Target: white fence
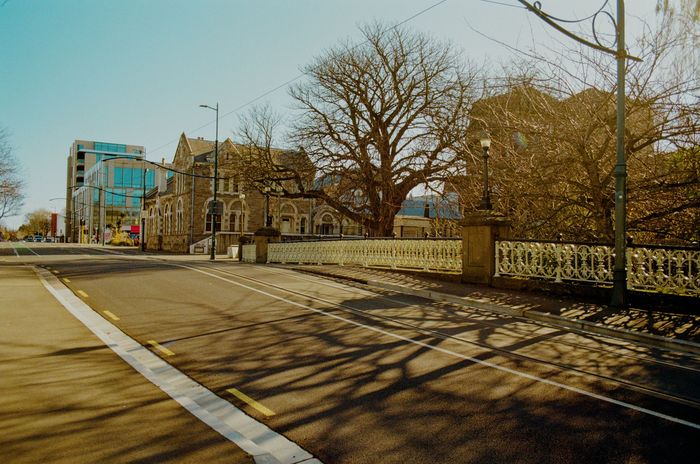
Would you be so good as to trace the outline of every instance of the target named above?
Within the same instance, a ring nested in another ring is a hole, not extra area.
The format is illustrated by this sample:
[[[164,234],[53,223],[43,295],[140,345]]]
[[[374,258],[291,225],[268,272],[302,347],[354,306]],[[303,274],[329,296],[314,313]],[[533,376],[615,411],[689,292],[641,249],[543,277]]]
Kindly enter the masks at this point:
[[[346,240],[276,243],[268,244],[268,263],[292,263],[358,265],[422,270],[429,272],[462,272],[462,240],[428,239],[405,240],[393,239],[367,239],[363,240]]]
[[[497,241],[496,246],[496,275],[552,279],[559,283],[565,280],[591,282],[601,284],[611,284],[613,279],[614,251],[613,247],[602,245],[581,245],[564,243],[513,241]],[[628,289],[700,296],[700,250],[693,249],[649,248],[635,246],[627,248]]]
[[[242,245],[242,261],[248,263],[256,263],[256,244],[248,244],[246,245]]]

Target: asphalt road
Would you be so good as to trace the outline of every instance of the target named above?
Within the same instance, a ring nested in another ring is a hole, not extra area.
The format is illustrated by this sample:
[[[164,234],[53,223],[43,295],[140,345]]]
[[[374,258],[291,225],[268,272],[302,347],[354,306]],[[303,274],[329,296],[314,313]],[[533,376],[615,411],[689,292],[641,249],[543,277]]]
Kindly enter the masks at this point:
[[[133,257],[99,249],[24,244],[28,251],[0,249],[5,260],[19,260],[46,265],[99,314],[114,314],[112,323],[197,381],[311,452],[325,463],[606,462],[696,462],[700,448],[700,359],[599,336],[573,333],[545,325],[300,274],[281,268],[240,264],[226,260],[211,263],[175,257]],[[231,394],[232,388],[257,401],[257,408]]]
[[[246,453],[183,409],[166,394],[133,370],[113,353],[107,346],[68,312],[42,285],[31,267],[0,263],[0,405],[0,462],[17,464],[54,463],[209,463],[254,462]]]

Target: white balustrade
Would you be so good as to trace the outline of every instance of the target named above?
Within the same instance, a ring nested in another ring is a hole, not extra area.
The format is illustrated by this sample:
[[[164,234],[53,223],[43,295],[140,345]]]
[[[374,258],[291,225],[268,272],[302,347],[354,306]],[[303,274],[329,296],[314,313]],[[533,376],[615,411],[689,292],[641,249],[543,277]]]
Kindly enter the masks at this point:
[[[611,284],[613,279],[614,255],[614,248],[610,246],[514,241],[497,241],[496,246],[496,276],[534,277],[554,280],[560,282],[564,280],[589,282],[601,284]],[[627,253],[628,288],[649,291],[700,296],[700,250],[629,247]]]
[[[246,245],[242,245],[242,261],[248,263],[256,263],[256,244],[248,244]]]
[[[278,243],[268,244],[268,262],[273,263],[329,264],[374,266],[404,269],[416,269],[432,272],[462,272],[462,240],[409,240],[389,239],[385,240],[367,239],[365,240],[344,240]]]

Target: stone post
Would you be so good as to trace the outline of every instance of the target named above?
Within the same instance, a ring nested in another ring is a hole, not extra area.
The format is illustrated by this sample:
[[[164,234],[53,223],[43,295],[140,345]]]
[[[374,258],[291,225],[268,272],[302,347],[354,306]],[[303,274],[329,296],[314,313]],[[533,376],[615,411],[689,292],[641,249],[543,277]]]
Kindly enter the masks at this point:
[[[495,241],[499,239],[507,239],[510,235],[510,221],[504,216],[492,211],[476,211],[471,213],[467,213],[460,224],[462,231],[462,281],[468,283],[491,284],[495,269]]]
[[[254,242],[256,246],[256,263],[267,263],[268,245],[270,243],[275,243],[280,241],[280,231],[272,227],[263,227],[254,232]]]

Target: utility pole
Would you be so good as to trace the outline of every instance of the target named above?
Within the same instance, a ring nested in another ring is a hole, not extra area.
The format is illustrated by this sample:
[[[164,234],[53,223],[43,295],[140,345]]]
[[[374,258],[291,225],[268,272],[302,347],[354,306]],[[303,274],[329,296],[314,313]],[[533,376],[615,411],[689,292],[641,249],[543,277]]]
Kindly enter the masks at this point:
[[[616,163],[614,172],[615,178],[615,254],[613,273],[613,288],[610,306],[614,308],[622,308],[627,306],[626,231],[626,183],[627,171],[625,157],[624,131],[625,127],[625,87],[626,83],[625,70],[626,60],[642,61],[641,59],[628,54],[625,49],[625,25],[624,0],[617,0],[617,20],[613,20],[615,27],[616,49],[612,49],[601,44],[596,34],[595,19],[600,14],[610,15],[601,8],[593,15],[593,33],[596,43],[584,39],[574,34],[557,24],[558,19],[542,11],[540,2],[530,3],[524,0],[517,0],[531,12],[548,24],[565,35],[587,46],[616,57],[617,63],[616,134]]]
[[[200,107],[207,108],[216,111],[216,125],[214,166],[213,189],[213,204],[210,209],[210,213],[212,217],[211,225],[212,229],[211,234],[211,243],[210,260],[215,260],[216,248],[216,214],[218,211],[217,193],[218,181],[218,133],[219,111],[218,101],[215,108],[207,105],[200,105]]]

